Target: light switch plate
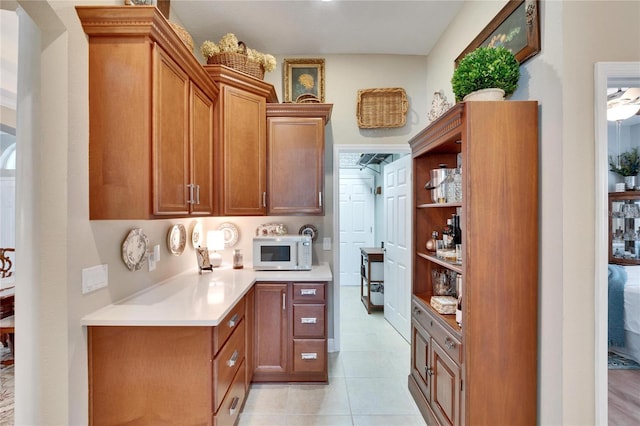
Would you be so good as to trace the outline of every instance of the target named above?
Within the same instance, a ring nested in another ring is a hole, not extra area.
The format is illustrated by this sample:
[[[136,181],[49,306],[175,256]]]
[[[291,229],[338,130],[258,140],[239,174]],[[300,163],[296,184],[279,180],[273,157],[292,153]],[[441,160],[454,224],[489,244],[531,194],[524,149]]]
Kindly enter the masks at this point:
[[[331,250],[331,238],[329,237],[324,237],[323,240],[323,250],[325,250],[326,251]]]
[[[86,294],[107,286],[108,286],[108,264],[104,264],[88,268],[84,268],[82,271],[82,294]]]

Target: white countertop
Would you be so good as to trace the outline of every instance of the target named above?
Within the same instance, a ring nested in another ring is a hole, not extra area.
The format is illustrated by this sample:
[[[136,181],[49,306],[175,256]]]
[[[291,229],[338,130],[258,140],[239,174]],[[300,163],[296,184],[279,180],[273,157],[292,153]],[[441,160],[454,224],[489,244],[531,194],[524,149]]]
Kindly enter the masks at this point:
[[[82,318],[81,325],[86,326],[216,326],[253,285],[257,281],[279,282],[332,281],[332,273],[327,263],[314,265],[311,271],[256,271],[250,268],[235,270],[228,264],[200,275],[197,270],[188,271],[156,285],[150,287],[128,298],[104,307]]]

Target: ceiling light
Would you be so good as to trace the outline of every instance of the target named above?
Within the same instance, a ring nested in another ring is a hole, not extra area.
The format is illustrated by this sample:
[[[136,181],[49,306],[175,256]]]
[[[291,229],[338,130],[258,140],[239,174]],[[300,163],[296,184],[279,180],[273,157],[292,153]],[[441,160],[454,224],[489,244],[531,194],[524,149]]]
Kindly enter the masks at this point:
[[[618,121],[625,120],[631,117],[637,113],[640,109],[640,105],[629,105],[619,105],[607,109],[607,121]]]

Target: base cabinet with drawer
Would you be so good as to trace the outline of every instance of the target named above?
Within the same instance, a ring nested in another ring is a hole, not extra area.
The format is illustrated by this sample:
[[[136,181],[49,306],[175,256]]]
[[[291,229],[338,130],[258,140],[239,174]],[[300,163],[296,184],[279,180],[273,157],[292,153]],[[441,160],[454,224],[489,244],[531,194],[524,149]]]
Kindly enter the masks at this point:
[[[180,419],[180,424],[223,425],[235,425],[247,393],[245,339],[247,326],[245,319],[245,300],[241,299],[218,326],[88,326],[89,377],[89,421],[91,425],[116,424],[175,424],[176,419]]]
[[[296,282],[280,283],[258,282],[255,286],[253,382],[278,382],[285,381],[328,382],[327,355],[326,308],[326,282]]]

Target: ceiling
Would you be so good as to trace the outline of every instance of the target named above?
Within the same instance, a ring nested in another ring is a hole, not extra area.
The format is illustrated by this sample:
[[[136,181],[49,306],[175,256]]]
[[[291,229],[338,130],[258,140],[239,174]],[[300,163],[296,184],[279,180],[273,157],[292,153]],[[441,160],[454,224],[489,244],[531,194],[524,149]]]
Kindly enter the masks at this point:
[[[319,0],[276,1],[267,0],[255,1],[171,0],[171,12],[170,19],[182,24],[192,36],[197,50],[204,40],[218,42],[225,33],[232,32],[250,48],[276,56],[297,55],[363,54],[427,55],[463,5],[463,0],[380,1],[348,0],[323,1]]]

